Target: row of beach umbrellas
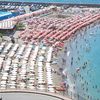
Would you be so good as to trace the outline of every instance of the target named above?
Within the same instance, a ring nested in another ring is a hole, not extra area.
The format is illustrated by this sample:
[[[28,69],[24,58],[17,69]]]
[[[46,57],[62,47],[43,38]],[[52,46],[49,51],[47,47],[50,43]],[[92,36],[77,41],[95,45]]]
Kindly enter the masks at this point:
[[[88,12],[88,14],[86,11],[85,13],[81,15],[77,15],[69,19],[70,18],[65,19],[61,18],[63,19],[56,18],[42,17],[36,17],[33,19],[31,19],[25,22],[27,22],[27,27],[28,25],[29,29],[25,29],[27,30],[21,32],[19,35],[23,41],[33,42],[34,43],[38,41],[39,43],[42,40],[43,41],[47,44],[55,46],[60,46],[61,48],[64,44],[64,41],[66,41],[66,39],[70,37],[70,35],[74,34],[79,28],[80,30],[80,24],[81,26],[83,22],[84,23],[88,20],[86,19],[91,20],[95,15],[95,17],[99,15],[96,14],[94,15]],[[86,24],[87,26],[87,23]]]
[[[19,44],[15,44],[3,42],[0,45],[0,53],[1,51],[0,58],[0,89],[26,89],[39,90],[44,91],[55,92],[54,88],[52,87],[54,86],[53,79],[51,72],[51,63],[50,63],[52,56],[53,47],[49,47],[36,45],[29,44],[25,45],[26,44],[21,45]],[[47,72],[47,76],[45,75],[44,77],[44,68],[46,68]],[[47,62],[45,62],[43,60],[45,56],[43,55],[50,55],[46,57]],[[45,63],[47,64],[45,66],[44,62]],[[38,80],[36,80],[37,78],[38,76]],[[37,69],[37,74],[36,72]],[[47,87],[46,85],[47,83]]]

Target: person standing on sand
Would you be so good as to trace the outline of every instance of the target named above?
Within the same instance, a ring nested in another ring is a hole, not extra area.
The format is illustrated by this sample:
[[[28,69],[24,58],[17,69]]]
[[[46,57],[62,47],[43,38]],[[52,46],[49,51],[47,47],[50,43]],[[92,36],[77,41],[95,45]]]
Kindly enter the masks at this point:
[[[2,100],[2,97],[0,97],[0,100]]]
[[[15,43],[15,40],[13,36],[11,36],[11,42],[14,43]]]

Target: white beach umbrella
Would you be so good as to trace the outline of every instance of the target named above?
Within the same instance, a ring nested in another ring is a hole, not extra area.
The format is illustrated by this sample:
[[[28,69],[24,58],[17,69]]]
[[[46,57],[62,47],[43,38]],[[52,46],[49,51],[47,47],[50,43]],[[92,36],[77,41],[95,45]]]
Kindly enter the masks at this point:
[[[33,82],[35,81],[30,79],[29,82]]]
[[[46,48],[48,47],[44,46],[43,45],[42,50],[46,50]]]
[[[50,72],[51,74],[51,68],[47,68],[47,72]]]
[[[42,62],[38,62],[38,66],[43,66]]]
[[[47,77],[47,81],[52,81],[52,77]]]
[[[43,61],[44,60],[44,56],[39,56],[38,61]]]
[[[42,69],[43,68],[38,68],[38,72],[43,72]]]
[[[43,80],[39,80],[38,83],[39,84],[43,83],[44,81]]]
[[[10,57],[13,57],[15,53],[16,52],[11,52],[7,55]]]
[[[18,76],[14,75],[12,75],[8,77],[12,78],[16,78]]]
[[[5,70],[7,68],[8,69],[12,66],[5,66]]]
[[[39,77],[38,80],[38,81],[43,80],[43,77]]]
[[[14,81],[10,81],[11,84],[15,84],[17,82]]]
[[[3,73],[4,76],[8,76],[8,73],[6,72]]]
[[[51,92],[55,92],[54,89],[55,88],[48,88],[48,91]]]
[[[11,63],[10,59],[9,61],[5,62],[7,63],[5,64],[9,66]]]
[[[43,50],[42,49],[41,54],[45,54],[45,51]]]
[[[10,87],[11,89],[15,89],[16,87],[12,85]]]
[[[39,75],[38,78],[39,79],[43,79],[43,75]]]
[[[38,70],[38,74],[43,74],[43,71],[41,69],[39,72]]]
[[[39,78],[43,77],[43,73],[41,73],[39,74],[38,75]]]
[[[53,80],[52,79],[48,79],[48,84],[53,84]]]
[[[16,86],[16,84],[14,83],[10,83],[7,85],[12,86]]]
[[[2,77],[4,76],[7,77],[9,75],[7,74],[3,74]]]
[[[19,44],[15,44],[13,48],[12,47],[12,51],[16,51],[19,46]]]
[[[13,69],[12,74],[17,74],[17,70]]]
[[[11,80],[15,80],[17,79],[13,77],[11,78],[9,79]]]
[[[47,73],[47,76],[51,76],[52,74],[49,70]]]
[[[6,84],[6,81],[1,81],[0,84]]]
[[[7,78],[8,77],[4,76],[0,79],[5,80],[7,80]]]
[[[1,89],[6,89],[6,85],[4,84],[2,84],[0,88]]]
[[[35,89],[35,86],[29,86],[30,89]]]
[[[18,74],[16,73],[12,73],[12,75],[16,76]]]

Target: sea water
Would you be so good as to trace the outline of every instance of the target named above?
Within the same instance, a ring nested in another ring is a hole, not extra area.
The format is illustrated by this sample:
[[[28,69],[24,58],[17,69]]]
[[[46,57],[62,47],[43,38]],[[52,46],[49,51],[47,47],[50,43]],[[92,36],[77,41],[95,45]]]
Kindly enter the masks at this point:
[[[19,15],[19,12],[14,12],[4,11],[0,11],[0,20],[8,19],[9,18]]]
[[[68,78],[66,79],[70,87],[72,87],[72,94],[77,94],[78,98],[78,100],[100,100],[100,24],[93,24],[89,26],[80,30],[76,33],[77,35],[72,38],[68,41],[67,40],[66,48],[67,52],[65,56],[66,58],[66,62],[65,69],[67,72]]]
[[[6,19],[11,17],[12,15],[12,13],[11,12],[1,11],[0,12],[0,20]]]
[[[63,3],[70,3],[75,4],[73,3],[79,4],[83,4],[81,3],[85,4],[89,3],[94,4],[100,4],[100,0],[21,0],[23,1],[17,0],[0,0],[3,1],[10,1],[15,2],[13,1],[20,2],[46,2],[44,3],[50,2]]]

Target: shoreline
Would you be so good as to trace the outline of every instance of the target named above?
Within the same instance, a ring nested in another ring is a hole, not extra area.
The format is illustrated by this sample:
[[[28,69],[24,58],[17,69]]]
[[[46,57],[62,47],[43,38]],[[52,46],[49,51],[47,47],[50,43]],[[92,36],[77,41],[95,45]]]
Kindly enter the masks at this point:
[[[66,72],[69,77],[67,78],[69,81],[68,83],[68,81],[66,82],[72,86],[72,85],[75,85],[76,89],[73,91],[72,92],[73,95],[72,96],[73,98],[74,92],[75,94],[79,93],[82,95],[79,95],[79,98],[83,98],[84,97],[84,99],[88,98],[88,97],[83,96],[79,91],[80,90],[80,87],[78,91],[78,89],[76,83],[79,83],[77,81],[78,79],[73,80],[73,78],[71,74],[73,74],[74,76],[73,72],[74,73],[78,73],[76,74],[75,75],[76,76],[80,79],[81,79],[82,82],[84,80],[80,78],[83,78],[85,76],[82,76],[82,72],[81,71],[82,71],[82,67],[80,67],[80,71],[78,72],[75,72],[77,67],[77,64],[76,67],[75,64],[71,67],[70,64],[69,65],[68,60],[70,62],[70,58],[73,57],[75,57],[73,59],[75,60],[76,59],[74,54],[73,56],[73,52],[72,49],[72,48],[76,48],[75,44],[76,45],[79,45],[79,43],[77,44],[76,42],[73,47],[72,43],[73,45],[73,40],[75,43],[76,40],[79,41],[77,38],[80,36],[82,40],[83,39],[85,42],[84,36],[87,34],[83,35],[82,32],[86,33],[84,32],[87,32],[88,29],[96,28],[95,27],[96,24],[97,26],[100,25],[100,22],[99,24],[100,21],[97,22],[95,22],[77,31],[76,33],[82,33],[80,34],[74,34],[76,35],[68,40],[67,41],[66,46],[68,50],[67,52],[70,52],[68,51],[72,52],[72,54],[70,54],[70,57],[63,57],[66,58],[67,63],[66,64],[64,67],[65,70],[68,70]],[[89,93],[85,96],[88,96],[88,94],[91,92],[86,91]],[[75,80],[77,82],[74,84]],[[92,96],[90,95],[89,95],[90,98]],[[73,69],[74,70],[70,69],[73,68]],[[79,76],[80,73],[81,76]],[[94,100],[94,99],[90,99],[92,100]],[[87,66],[86,69],[88,68]],[[82,99],[77,99],[80,100]],[[64,53],[63,55],[65,55]],[[75,66],[75,68],[72,67],[74,67]],[[88,75],[87,77],[89,77]],[[91,100],[89,99],[87,99],[89,100]],[[77,50],[78,52],[78,49]],[[69,91],[70,93],[70,90]]]

